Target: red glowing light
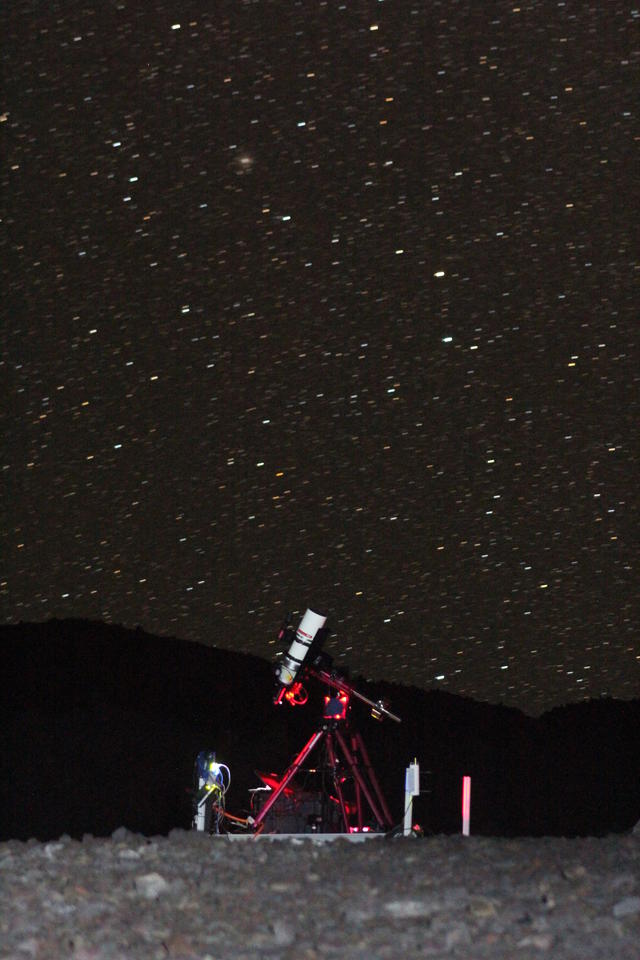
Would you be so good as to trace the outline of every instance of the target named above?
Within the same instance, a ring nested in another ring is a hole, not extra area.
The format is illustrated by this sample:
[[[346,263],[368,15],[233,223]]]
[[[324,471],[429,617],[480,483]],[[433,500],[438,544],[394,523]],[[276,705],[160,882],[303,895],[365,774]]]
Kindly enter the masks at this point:
[[[284,696],[288,703],[293,706],[302,705],[307,702],[308,696],[306,689],[305,689],[300,681],[294,683],[285,691]]]
[[[281,777],[274,773],[268,773],[256,771],[257,775],[264,784],[274,790],[275,790],[280,786]],[[283,794],[287,797],[293,797],[296,792],[295,786],[293,787],[286,787]]]
[[[325,707],[323,717],[324,719],[341,720],[345,719],[349,702],[349,696],[342,691],[338,691],[336,695],[325,695],[324,700]]]

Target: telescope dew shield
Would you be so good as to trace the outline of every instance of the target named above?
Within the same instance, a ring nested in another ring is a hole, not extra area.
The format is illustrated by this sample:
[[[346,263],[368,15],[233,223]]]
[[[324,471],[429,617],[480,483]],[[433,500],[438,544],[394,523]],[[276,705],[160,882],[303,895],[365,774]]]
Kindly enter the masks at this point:
[[[327,620],[326,616],[317,613],[310,609],[307,609],[298,627],[288,652],[277,669],[276,674],[278,681],[284,686],[289,686],[294,680],[318,631],[323,628]]]

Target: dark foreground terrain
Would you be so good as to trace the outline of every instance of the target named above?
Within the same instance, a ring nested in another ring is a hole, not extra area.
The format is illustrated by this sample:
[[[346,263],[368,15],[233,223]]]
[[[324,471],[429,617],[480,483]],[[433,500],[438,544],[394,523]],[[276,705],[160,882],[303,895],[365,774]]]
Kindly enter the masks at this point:
[[[556,960],[638,960],[640,949],[640,834],[603,838],[506,839],[435,837],[423,840],[377,838],[355,844],[343,839],[322,843],[312,840],[233,840],[177,830],[168,837],[148,838],[119,829],[112,838],[0,844],[0,956],[1,960],[72,958],[76,960],[189,960],[238,960],[339,958],[343,960],[425,957],[525,960],[547,956]]]

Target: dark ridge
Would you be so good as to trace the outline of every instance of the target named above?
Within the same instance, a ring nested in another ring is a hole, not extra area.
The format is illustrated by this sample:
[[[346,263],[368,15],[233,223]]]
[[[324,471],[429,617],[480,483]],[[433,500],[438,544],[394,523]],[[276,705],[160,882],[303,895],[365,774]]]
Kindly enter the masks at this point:
[[[250,788],[260,785],[255,770],[282,772],[319,723],[321,690],[309,683],[310,703],[297,709],[273,706],[273,667],[261,658],[96,622],[53,621],[0,627],[3,687],[0,711],[0,839],[51,839],[63,834],[108,836],[120,825],[149,836],[190,825],[190,789],[195,757],[200,749],[212,748],[233,772],[227,807],[239,816],[247,812]],[[402,820],[404,769],[415,756],[420,761],[423,792],[415,806],[416,816],[430,834],[459,832],[461,776],[472,776],[472,833],[498,836],[599,835],[630,830],[640,816],[640,702],[605,699],[564,706],[535,719],[515,709],[476,702],[442,692],[357,680],[355,686],[373,700],[386,696],[403,723],[376,723],[362,704],[353,702],[352,722],[361,731],[396,821]]]

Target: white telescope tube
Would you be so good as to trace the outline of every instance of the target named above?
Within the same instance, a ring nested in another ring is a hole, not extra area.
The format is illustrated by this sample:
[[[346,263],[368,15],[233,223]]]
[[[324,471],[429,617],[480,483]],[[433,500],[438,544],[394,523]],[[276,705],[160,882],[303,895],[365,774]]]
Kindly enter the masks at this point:
[[[302,663],[318,631],[325,625],[327,617],[307,609],[298,627],[293,641],[288,652],[279,666],[276,673],[279,682],[284,686],[288,686],[293,682]]]

